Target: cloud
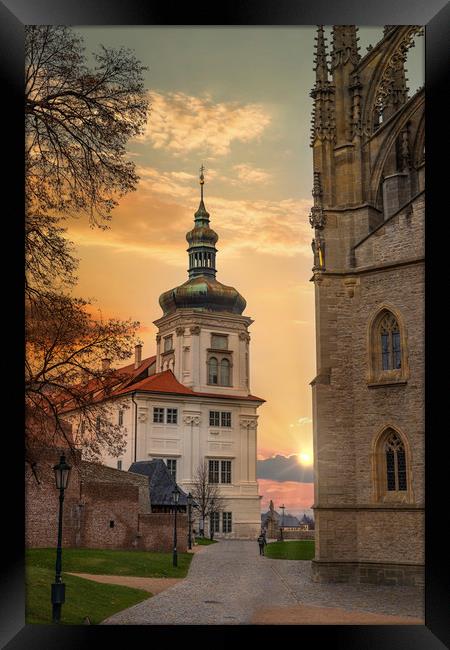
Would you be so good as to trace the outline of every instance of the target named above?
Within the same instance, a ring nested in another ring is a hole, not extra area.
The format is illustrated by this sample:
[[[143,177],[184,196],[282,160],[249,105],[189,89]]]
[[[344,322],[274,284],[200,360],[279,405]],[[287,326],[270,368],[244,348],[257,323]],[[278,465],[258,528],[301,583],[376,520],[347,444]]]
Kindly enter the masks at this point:
[[[237,177],[239,181],[250,184],[253,183],[266,183],[270,179],[270,175],[262,169],[254,167],[249,164],[242,163],[240,164],[234,165],[233,170],[237,173]]]
[[[176,267],[185,267],[186,262],[184,234],[193,226],[193,215],[198,205],[198,181],[195,175],[179,171],[162,171],[150,166],[139,166],[138,170],[140,181],[137,192],[124,197],[114,213],[110,230],[103,233],[91,228],[82,219],[72,222],[70,238],[80,245],[105,246],[113,249],[117,252],[132,252],[163,261]],[[311,233],[307,217],[310,206],[310,199],[258,200],[247,200],[213,195],[208,193],[206,197],[206,206],[211,215],[211,227],[218,231],[220,255],[229,259],[253,252],[288,257],[299,255],[311,259]],[[210,178],[217,174],[217,170],[210,170],[208,174]]]
[[[304,483],[312,483],[314,480],[314,472],[312,467],[308,466],[306,467],[299,464],[297,455],[285,456],[278,455],[262,460],[257,460],[257,478],[274,480],[280,482],[290,481]]]
[[[150,94],[151,110],[145,131],[138,139],[151,142],[155,149],[167,149],[175,155],[187,154],[192,151],[199,150],[213,157],[228,154],[233,141],[247,142],[257,139],[271,122],[271,116],[261,104],[253,103],[244,104],[237,102],[215,102],[210,94],[206,94],[201,97],[192,96],[181,92],[163,93],[154,92]]]
[[[268,479],[258,479],[259,487],[259,493],[262,497],[261,502],[261,512],[267,511],[271,499],[273,502],[276,510],[280,512],[280,505],[282,504],[286,506],[285,514],[292,514],[297,515],[311,508],[314,501],[314,485],[311,483],[302,483],[290,481],[283,482],[275,481]]]

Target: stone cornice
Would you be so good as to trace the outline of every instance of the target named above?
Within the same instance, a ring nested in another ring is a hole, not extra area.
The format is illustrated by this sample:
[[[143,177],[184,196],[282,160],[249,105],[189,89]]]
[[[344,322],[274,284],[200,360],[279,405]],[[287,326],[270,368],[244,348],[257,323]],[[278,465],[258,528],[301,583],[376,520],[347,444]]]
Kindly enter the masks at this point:
[[[250,317],[224,312],[212,312],[204,313],[192,310],[185,310],[172,313],[153,321],[154,325],[160,328],[163,327],[165,329],[171,326],[176,327],[177,325],[186,327],[198,325],[206,327],[210,326],[215,328],[219,325],[234,327],[241,325],[248,327],[254,322]]]
[[[341,277],[346,276],[359,275],[369,273],[383,272],[387,270],[394,270],[397,268],[418,264],[422,264],[426,261],[424,257],[418,258],[411,258],[404,260],[400,260],[396,262],[367,267],[363,267],[358,269],[352,269],[336,271],[324,271],[316,272],[310,280],[311,281],[317,280],[316,276],[324,277],[329,276]]]

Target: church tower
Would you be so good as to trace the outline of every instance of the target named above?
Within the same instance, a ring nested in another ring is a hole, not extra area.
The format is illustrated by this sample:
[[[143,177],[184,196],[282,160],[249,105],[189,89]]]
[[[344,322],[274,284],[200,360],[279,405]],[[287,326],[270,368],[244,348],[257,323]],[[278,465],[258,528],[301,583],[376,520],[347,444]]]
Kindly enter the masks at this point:
[[[313,232],[313,278],[315,293],[316,349],[317,375],[312,381],[315,491],[316,552],[312,571],[315,581],[360,582],[414,585],[423,584],[424,542],[424,358],[424,88],[408,98],[404,63],[408,49],[422,30],[416,26],[386,26],[381,41],[360,56],[356,26],[342,25],[332,27],[332,52],[328,53],[322,25],[317,30],[315,61],[316,80],[312,92],[313,204],[309,219]]]
[[[178,381],[196,391],[208,392],[223,395],[247,396],[250,392],[249,377],[249,346],[250,336],[247,330],[253,319],[242,315],[247,303],[235,288],[223,284],[216,279],[216,260],[218,235],[210,226],[210,216],[206,209],[204,201],[204,170],[203,165],[200,171],[200,204],[194,216],[194,228],[187,233],[189,267],[187,281],[161,295],[159,301],[164,315],[153,323],[158,327],[156,371],[172,370]]]

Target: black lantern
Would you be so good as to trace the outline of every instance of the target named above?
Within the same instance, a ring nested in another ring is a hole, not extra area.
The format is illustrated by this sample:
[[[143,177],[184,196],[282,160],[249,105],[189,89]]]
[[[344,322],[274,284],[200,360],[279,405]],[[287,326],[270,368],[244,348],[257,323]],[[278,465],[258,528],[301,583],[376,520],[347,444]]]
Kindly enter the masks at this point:
[[[61,609],[62,605],[65,601],[65,585],[62,581],[61,569],[62,565],[62,530],[63,512],[64,490],[68,487],[69,475],[71,468],[66,462],[64,453],[60,458],[60,462],[53,467],[55,475],[56,485],[60,492],[59,499],[59,508],[58,535],[56,561],[55,581],[52,585],[51,593],[52,611],[52,615],[53,623],[59,623],[61,616]]]
[[[69,479],[69,475],[71,468],[71,466],[67,464],[64,453],[60,458],[60,462],[56,465],[53,468],[55,475],[56,485],[57,489],[63,490],[67,488]]]
[[[173,566],[177,568],[177,512],[180,492],[176,483],[172,492],[172,496],[174,505],[174,531],[173,552]]]
[[[192,526],[191,516],[192,508],[193,498],[191,493],[189,493],[187,497],[188,511],[188,549],[191,550],[192,548],[192,534],[191,530]]]

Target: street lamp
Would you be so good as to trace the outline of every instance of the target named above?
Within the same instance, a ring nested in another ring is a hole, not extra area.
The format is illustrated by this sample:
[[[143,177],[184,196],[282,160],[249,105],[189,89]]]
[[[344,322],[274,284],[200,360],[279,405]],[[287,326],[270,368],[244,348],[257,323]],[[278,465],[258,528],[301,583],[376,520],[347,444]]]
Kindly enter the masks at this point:
[[[173,566],[177,568],[177,512],[178,504],[180,493],[177,485],[176,484],[172,494],[174,506],[174,531],[173,552]]]
[[[283,505],[279,507],[282,509],[282,516],[280,530],[280,541],[284,541],[283,536],[284,517],[284,514],[285,506],[283,503]]]
[[[51,594],[52,610],[52,615],[53,623],[59,623],[61,616],[61,607],[65,600],[65,585],[62,581],[61,571],[62,559],[62,528],[63,512],[64,490],[67,488],[71,466],[66,463],[65,454],[60,456],[60,462],[52,468],[55,474],[56,488],[60,490],[59,501],[59,511],[58,534],[55,577],[55,583],[52,584]]]
[[[191,515],[193,498],[191,493],[189,492],[188,497],[187,495],[188,513],[188,549],[191,550],[192,548],[192,542],[191,523],[192,525],[191,519]]]

